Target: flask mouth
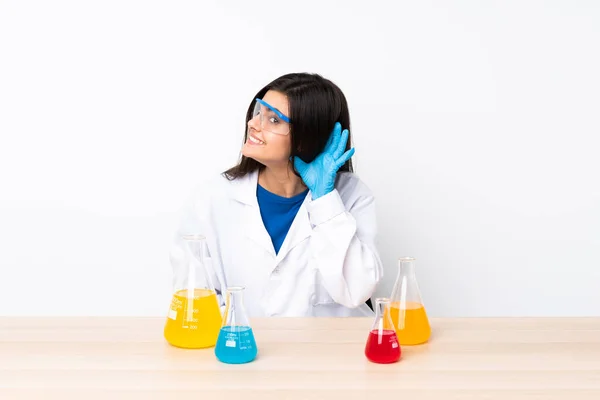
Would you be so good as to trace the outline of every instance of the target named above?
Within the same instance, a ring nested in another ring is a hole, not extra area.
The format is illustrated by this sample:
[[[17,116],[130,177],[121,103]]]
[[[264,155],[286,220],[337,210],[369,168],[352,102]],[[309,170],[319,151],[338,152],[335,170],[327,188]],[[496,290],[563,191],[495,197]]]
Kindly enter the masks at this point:
[[[192,241],[203,240],[207,238],[203,235],[199,234],[186,234],[181,237],[185,240],[189,240]]]
[[[392,302],[390,301],[392,300],[388,297],[379,297],[375,299],[376,303],[384,304]]]
[[[407,262],[413,261],[417,260],[415,259],[417,258],[409,257],[402,257],[397,260]]]

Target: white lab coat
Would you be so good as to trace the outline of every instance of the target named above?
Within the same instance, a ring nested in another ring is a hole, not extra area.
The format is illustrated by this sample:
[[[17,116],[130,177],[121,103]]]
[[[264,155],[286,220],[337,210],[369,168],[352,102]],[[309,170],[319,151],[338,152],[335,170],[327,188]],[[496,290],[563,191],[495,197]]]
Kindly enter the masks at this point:
[[[205,234],[214,275],[213,282],[218,294],[224,295],[226,286],[245,286],[244,303],[249,316],[372,316],[372,312],[365,302],[373,293],[383,274],[382,263],[375,244],[377,231],[374,198],[365,184],[353,173],[339,172],[334,191],[313,201],[309,191],[296,216],[277,255],[269,235],[263,224],[256,195],[258,172],[230,181],[221,176],[196,187],[182,213],[182,218],[171,253],[171,261],[175,270],[180,269],[183,253],[181,234]]]

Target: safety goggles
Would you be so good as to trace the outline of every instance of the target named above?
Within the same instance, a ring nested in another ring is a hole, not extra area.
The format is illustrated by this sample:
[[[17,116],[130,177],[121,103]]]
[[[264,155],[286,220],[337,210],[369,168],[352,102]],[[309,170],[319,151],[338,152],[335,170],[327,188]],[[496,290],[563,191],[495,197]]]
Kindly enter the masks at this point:
[[[281,135],[288,135],[290,131],[290,119],[277,109],[261,99],[256,98],[253,110],[252,119],[259,117],[261,131],[264,131]]]

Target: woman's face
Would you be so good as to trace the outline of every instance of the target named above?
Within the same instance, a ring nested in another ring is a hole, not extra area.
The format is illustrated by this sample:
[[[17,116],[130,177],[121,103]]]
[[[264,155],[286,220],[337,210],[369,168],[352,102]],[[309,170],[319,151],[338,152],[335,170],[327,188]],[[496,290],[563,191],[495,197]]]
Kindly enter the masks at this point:
[[[267,166],[275,166],[279,164],[287,164],[291,153],[291,136],[289,124],[278,117],[266,107],[261,107],[260,111],[262,114],[263,123],[261,125],[261,115],[257,115],[247,122],[247,130],[246,141],[242,149],[242,154],[247,157],[255,160]],[[284,115],[289,117],[289,104],[286,96],[282,93],[270,90],[263,96],[262,100],[278,110]]]

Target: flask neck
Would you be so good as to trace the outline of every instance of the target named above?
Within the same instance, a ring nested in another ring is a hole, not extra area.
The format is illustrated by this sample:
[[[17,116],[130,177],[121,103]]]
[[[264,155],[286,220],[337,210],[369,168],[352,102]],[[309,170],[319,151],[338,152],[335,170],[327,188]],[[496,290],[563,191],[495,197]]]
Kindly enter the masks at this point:
[[[244,308],[243,297],[244,287],[227,287],[226,316],[224,321],[224,325],[233,326],[249,326],[249,322]]]
[[[377,300],[376,298],[376,305],[375,309],[376,313],[376,318],[381,318],[384,316],[385,312],[387,306],[389,306],[389,300],[385,299],[382,299],[378,298]]]
[[[415,275],[415,259],[413,258],[401,258],[398,262],[398,277],[414,277]]]
[[[186,289],[190,290],[197,289],[204,289],[214,291],[213,274],[207,262],[211,260],[208,256],[206,238],[202,235],[193,235],[185,235],[182,237],[185,253],[181,268],[177,271],[176,289]]]
[[[390,298],[377,298],[375,302],[375,309],[376,315],[374,324],[372,328],[380,331],[383,330],[394,330],[393,323],[390,316]]]
[[[422,304],[420,292],[415,273],[415,259],[407,257],[399,259],[398,264],[398,275],[391,296],[393,305],[391,307],[406,308],[415,304]]]
[[[233,287],[231,287],[227,289],[228,297],[227,303],[229,307],[240,309],[240,310],[243,309],[243,288]]]
[[[204,236],[198,235],[184,235],[183,240],[185,244],[190,257],[194,260],[198,260],[201,264],[204,260],[205,254],[206,240]]]

